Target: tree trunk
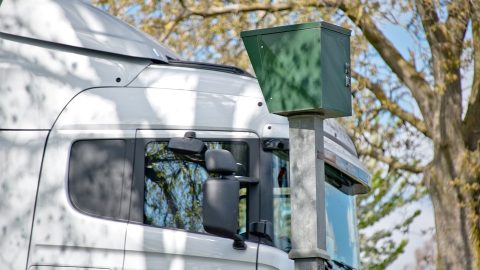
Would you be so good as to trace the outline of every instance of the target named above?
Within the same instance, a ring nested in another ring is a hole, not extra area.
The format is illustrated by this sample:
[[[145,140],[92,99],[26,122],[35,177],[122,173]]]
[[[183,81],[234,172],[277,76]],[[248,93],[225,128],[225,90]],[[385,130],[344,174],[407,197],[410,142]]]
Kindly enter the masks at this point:
[[[471,188],[470,184],[480,179],[480,170],[471,170],[471,165],[480,164],[479,160],[471,162],[472,157],[478,156],[478,149],[474,152],[469,150],[462,134],[462,92],[460,67],[457,60],[461,58],[461,47],[452,42],[448,36],[441,36],[440,42],[432,45],[433,74],[435,79],[436,95],[432,97],[433,105],[424,117],[426,122],[430,129],[434,148],[434,156],[429,168],[425,174],[430,195],[434,209],[437,244],[437,270],[480,270],[478,256],[477,239],[480,239],[474,214],[480,201],[475,196],[475,188]]]
[[[468,270],[472,269],[472,262],[473,258],[470,248],[466,219],[465,208],[461,207],[461,197],[457,189],[450,184],[452,180],[446,168],[441,165],[441,162],[438,162],[432,166],[434,173],[430,182],[430,194],[434,209],[437,244],[437,270]]]
[[[450,157],[452,150],[435,148],[440,150],[436,153],[429,173],[427,173],[431,200],[433,204],[434,210],[436,230],[437,250],[437,269],[440,270],[480,270],[478,257],[480,250],[478,243],[479,235],[478,222],[475,218],[475,209],[479,209],[480,204],[478,194],[473,193],[469,190],[464,188],[469,179],[479,179],[478,175],[476,176],[467,176],[460,171],[466,166],[470,166],[469,162],[462,158],[467,155],[466,150],[464,152],[452,151],[457,152],[456,156]],[[458,177],[453,171],[459,171]],[[459,147],[456,149],[461,149],[464,147]],[[474,163],[479,163],[480,159]],[[475,156],[479,156],[477,152]]]

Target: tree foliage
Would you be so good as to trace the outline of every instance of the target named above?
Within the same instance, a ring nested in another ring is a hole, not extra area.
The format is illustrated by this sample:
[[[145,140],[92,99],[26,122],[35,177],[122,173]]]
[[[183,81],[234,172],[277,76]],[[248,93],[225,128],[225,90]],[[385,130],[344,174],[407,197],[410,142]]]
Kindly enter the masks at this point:
[[[360,0],[238,1],[197,1],[95,0],[97,4],[179,52],[185,59],[204,60],[251,69],[240,38],[240,31],[301,22],[323,20],[333,22],[354,30],[351,41],[354,72],[355,117],[345,122],[361,154],[375,173],[374,182],[375,190],[370,196],[360,199],[360,227],[366,228],[379,221],[398,207],[409,203],[427,192],[432,200],[436,222],[437,258],[437,269],[480,269],[480,263],[480,50],[480,2],[473,0],[444,1],[440,0],[382,0],[366,1]],[[380,231],[369,238],[362,236],[364,257],[368,266],[381,268],[397,257],[406,242],[392,243],[389,232]],[[406,231],[416,213],[391,230]],[[399,30],[401,38],[388,33]],[[385,241],[379,247],[378,242]]]
[[[363,231],[381,222],[394,211],[417,200],[424,195],[425,189],[421,187],[419,188],[408,188],[410,178],[408,174],[404,175],[398,171],[386,172],[380,169],[373,173],[372,184],[372,192],[369,196],[357,198],[359,227],[360,232],[361,254],[362,265],[364,269],[384,269],[398,258],[403,253],[409,239],[405,238],[398,242],[394,241],[393,237],[396,232],[405,235],[409,232],[409,227],[416,217],[420,215],[421,211],[417,210],[409,214],[401,221],[389,227],[384,226],[380,229],[376,229],[374,233],[367,234]]]

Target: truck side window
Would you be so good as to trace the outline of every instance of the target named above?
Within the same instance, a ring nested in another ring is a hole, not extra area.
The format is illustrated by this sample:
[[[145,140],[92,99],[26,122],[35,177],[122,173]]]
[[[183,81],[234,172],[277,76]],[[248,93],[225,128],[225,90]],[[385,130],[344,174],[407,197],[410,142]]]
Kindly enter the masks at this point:
[[[120,218],[122,190],[122,185],[127,164],[126,155],[126,142],[123,140],[82,140],[76,142],[72,145],[69,164],[68,181],[68,190],[71,201],[74,206],[81,211],[91,215],[116,219]]]
[[[158,227],[180,229],[192,232],[205,232],[202,223],[202,184],[210,176],[205,167],[203,158],[199,155],[192,155],[175,153],[167,148],[168,142],[154,142],[147,143],[145,153],[145,174],[144,197],[144,223]],[[248,145],[243,142],[206,142],[207,149],[225,149],[231,151],[240,167],[236,175],[248,176]],[[239,195],[240,204],[239,211],[240,234],[246,231],[246,189],[242,188]]]

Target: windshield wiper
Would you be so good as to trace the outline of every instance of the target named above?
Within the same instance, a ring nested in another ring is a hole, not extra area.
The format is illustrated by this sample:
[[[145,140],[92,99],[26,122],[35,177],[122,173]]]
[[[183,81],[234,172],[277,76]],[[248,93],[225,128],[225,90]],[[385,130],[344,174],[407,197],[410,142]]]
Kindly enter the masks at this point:
[[[329,269],[334,269],[333,266],[332,262],[337,266],[342,269],[349,270],[356,270],[356,269],[348,265],[347,264],[337,260],[325,260],[325,268],[331,270]]]
[[[348,265],[347,264],[340,261],[334,260],[332,260],[336,265],[344,269],[349,270],[355,270],[354,268]]]

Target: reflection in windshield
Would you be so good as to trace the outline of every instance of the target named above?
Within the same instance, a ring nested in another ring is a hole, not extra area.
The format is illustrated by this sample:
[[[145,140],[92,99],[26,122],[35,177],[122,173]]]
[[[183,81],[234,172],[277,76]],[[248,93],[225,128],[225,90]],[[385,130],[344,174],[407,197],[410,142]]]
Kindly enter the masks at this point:
[[[291,243],[290,239],[291,231],[291,220],[290,215],[291,211],[290,200],[290,185],[288,177],[289,162],[288,161],[288,152],[284,151],[273,151],[272,160],[273,197],[273,211],[274,237],[273,241],[275,246],[287,252],[289,252],[291,248]]]
[[[355,197],[346,194],[341,191],[343,183],[349,183],[343,174],[338,174],[336,169],[325,163],[326,180],[325,189],[326,215],[327,251],[331,259],[347,265],[354,268],[358,269],[359,265],[356,220]],[[277,151],[272,151],[272,170],[273,192],[273,203],[274,245],[278,248],[283,250],[288,253],[291,248],[291,217],[289,169],[288,152],[279,150]]]
[[[358,250],[356,223],[355,213],[356,213],[354,197],[347,195],[336,188],[329,183],[328,171],[327,174],[327,181],[325,185],[326,222],[327,246],[327,252],[333,260],[336,260],[358,269]]]

